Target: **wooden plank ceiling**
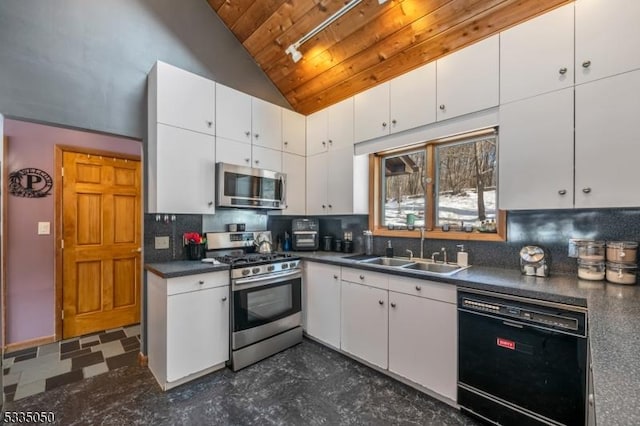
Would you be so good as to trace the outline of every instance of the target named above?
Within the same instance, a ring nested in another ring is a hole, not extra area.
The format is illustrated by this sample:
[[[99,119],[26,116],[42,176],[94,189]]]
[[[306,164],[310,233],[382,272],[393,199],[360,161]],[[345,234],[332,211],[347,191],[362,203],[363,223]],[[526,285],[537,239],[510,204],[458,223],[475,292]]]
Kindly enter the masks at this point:
[[[340,9],[348,1],[330,0],[207,0],[210,5],[286,98],[295,110],[303,114],[309,114],[480,40],[573,0],[390,0],[381,5],[375,0],[364,0],[357,6],[299,48],[305,57],[295,64],[285,52],[286,48]]]

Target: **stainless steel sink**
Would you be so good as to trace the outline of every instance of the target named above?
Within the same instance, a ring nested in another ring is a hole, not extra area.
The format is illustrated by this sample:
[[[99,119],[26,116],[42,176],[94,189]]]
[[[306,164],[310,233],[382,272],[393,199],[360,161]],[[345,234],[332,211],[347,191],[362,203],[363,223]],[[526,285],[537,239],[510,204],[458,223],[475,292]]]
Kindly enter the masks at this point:
[[[443,275],[452,275],[461,270],[466,269],[466,267],[461,267],[457,265],[454,265],[438,263],[418,262],[404,266],[405,269],[411,269],[429,272],[438,274]]]
[[[400,267],[408,266],[414,264],[412,261],[395,258],[381,257],[370,259],[361,261],[361,263],[365,263],[385,266]]]

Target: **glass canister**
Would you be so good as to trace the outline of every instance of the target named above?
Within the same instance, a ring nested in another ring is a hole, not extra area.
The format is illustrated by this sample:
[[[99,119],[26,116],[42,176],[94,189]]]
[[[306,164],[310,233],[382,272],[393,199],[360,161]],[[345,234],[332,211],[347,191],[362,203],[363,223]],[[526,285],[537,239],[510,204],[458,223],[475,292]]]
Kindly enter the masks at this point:
[[[635,264],[607,262],[606,267],[606,277],[607,281],[618,284],[635,284],[637,275],[637,265]]]
[[[637,253],[638,243],[629,241],[609,241],[606,245],[606,257],[608,262],[636,264],[637,259]]]
[[[580,279],[591,280],[603,280],[605,277],[605,262],[596,260],[587,260],[580,258],[578,260],[578,276]]]
[[[372,231],[368,230],[364,230],[366,231],[363,231],[364,238],[364,242],[365,254],[368,255],[372,255],[373,253],[373,236]]]
[[[604,262],[605,258],[605,241],[593,240],[595,241],[581,241],[577,243],[578,251],[578,258],[587,261],[600,261]]]

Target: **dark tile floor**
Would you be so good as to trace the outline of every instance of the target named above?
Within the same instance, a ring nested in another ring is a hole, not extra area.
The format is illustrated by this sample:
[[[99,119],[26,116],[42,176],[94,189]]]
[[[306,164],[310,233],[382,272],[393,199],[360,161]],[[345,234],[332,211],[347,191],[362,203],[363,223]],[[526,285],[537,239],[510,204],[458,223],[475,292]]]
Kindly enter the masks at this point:
[[[140,342],[139,339],[140,325],[126,327],[110,330],[37,347],[6,353],[3,360],[3,380],[5,401],[12,401],[47,391],[66,384],[94,376],[127,365],[136,365]]]
[[[7,403],[5,409],[11,411],[53,411],[57,424],[72,425],[101,424],[206,425],[477,425],[474,421],[453,408],[318,344],[305,339],[303,343],[236,373],[225,369],[165,392],[161,391],[148,369],[136,366],[122,367],[88,379],[65,385],[44,393]]]

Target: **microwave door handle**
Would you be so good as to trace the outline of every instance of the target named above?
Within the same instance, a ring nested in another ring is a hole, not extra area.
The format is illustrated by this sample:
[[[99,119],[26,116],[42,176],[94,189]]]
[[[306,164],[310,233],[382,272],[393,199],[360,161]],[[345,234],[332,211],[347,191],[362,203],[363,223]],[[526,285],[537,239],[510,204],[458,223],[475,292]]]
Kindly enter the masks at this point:
[[[281,189],[281,193],[282,205],[283,203],[286,208],[286,188],[285,179],[281,176],[279,177]]]

